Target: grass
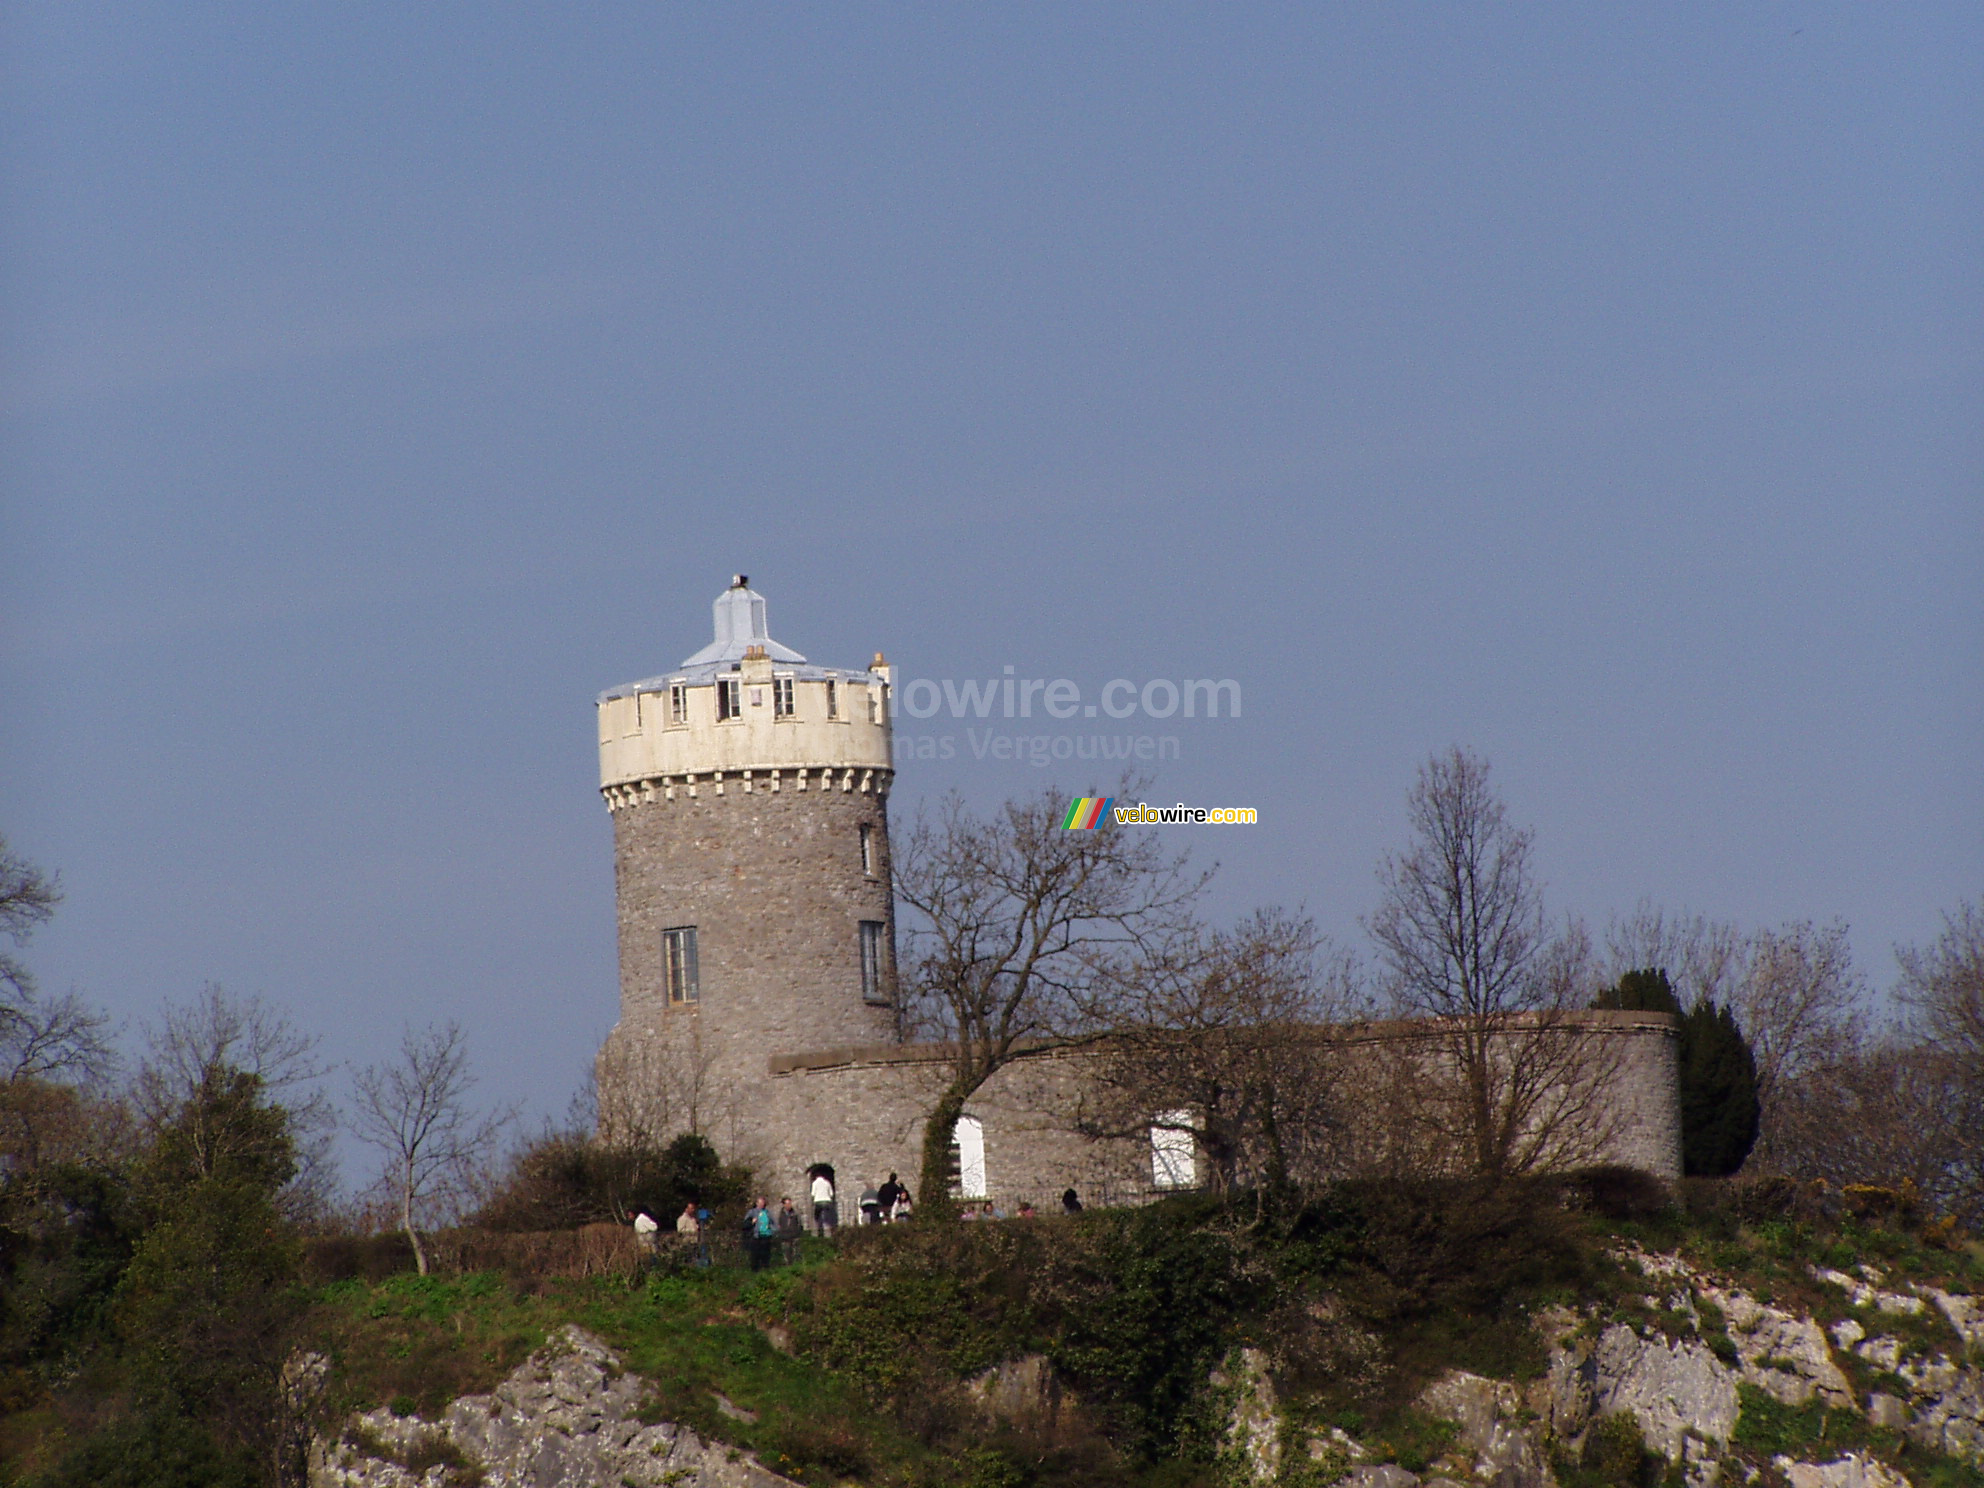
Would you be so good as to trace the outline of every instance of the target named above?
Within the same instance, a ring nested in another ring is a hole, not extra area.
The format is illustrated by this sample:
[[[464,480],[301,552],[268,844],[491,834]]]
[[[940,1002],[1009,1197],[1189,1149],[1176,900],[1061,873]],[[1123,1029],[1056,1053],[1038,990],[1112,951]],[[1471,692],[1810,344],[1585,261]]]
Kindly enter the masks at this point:
[[[333,1355],[337,1383],[327,1413],[334,1420],[381,1406],[434,1419],[450,1400],[490,1389],[568,1321],[597,1334],[652,1386],[641,1412],[645,1419],[678,1421],[705,1437],[757,1453],[773,1469],[810,1483],[874,1474],[909,1482],[930,1454],[846,1380],[773,1348],[765,1331],[806,1266],[761,1277],[723,1268],[655,1278],[634,1290],[614,1279],[557,1282],[524,1291],[493,1275],[398,1276],[379,1282],[343,1281],[321,1288],[312,1324]],[[749,1422],[718,1410],[717,1395],[758,1418]]]

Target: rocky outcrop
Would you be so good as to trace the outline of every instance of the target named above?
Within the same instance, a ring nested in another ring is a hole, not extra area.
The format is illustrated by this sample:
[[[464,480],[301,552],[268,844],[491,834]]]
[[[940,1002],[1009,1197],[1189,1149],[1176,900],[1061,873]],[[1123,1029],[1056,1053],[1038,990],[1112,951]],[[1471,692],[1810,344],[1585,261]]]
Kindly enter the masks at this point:
[[[310,1488],[587,1488],[780,1488],[791,1483],[736,1451],[671,1423],[643,1424],[636,1415],[645,1387],[600,1340],[570,1325],[489,1393],[455,1400],[436,1422],[377,1409],[353,1420],[336,1442],[318,1442],[311,1453]]]
[[[1682,1461],[1690,1437],[1726,1446],[1735,1426],[1740,1404],[1736,1380],[1704,1343],[1641,1336],[1623,1324],[1614,1324],[1600,1336],[1589,1363],[1593,1416],[1627,1412],[1637,1422],[1647,1447],[1674,1462]]]
[[[1849,1454],[1829,1463],[1817,1464],[1799,1462],[1784,1456],[1775,1457],[1773,1464],[1787,1479],[1792,1488],[1912,1488],[1905,1476],[1874,1458],[1861,1454]]]
[[[1007,1424],[1035,1427],[1052,1425],[1071,1402],[1067,1400],[1049,1361],[1041,1354],[1031,1354],[994,1366],[966,1382],[966,1395],[985,1417]]]
[[[1689,1488],[1711,1488],[1719,1481],[1754,1481],[1761,1462],[1734,1445],[1745,1384],[1792,1408],[1812,1404],[1865,1413],[1871,1426],[1902,1431],[1931,1450],[1984,1465],[1984,1375],[1976,1353],[1984,1344],[1984,1307],[1974,1298],[1919,1286],[1895,1291],[1871,1265],[1857,1274],[1815,1269],[1815,1278],[1841,1290],[1858,1316],[1837,1319],[1830,1327],[1697,1272],[1678,1257],[1633,1251],[1624,1257],[1660,1284],[1666,1320],[1656,1326],[1597,1322],[1569,1308],[1547,1309],[1532,1320],[1550,1350],[1547,1376],[1526,1388],[1468,1373],[1450,1372],[1424,1391],[1415,1404],[1423,1413],[1454,1424],[1454,1445],[1423,1480],[1396,1464],[1375,1462],[1363,1445],[1342,1434],[1290,1429],[1283,1419],[1265,1357],[1252,1348],[1235,1351],[1212,1381],[1231,1393],[1225,1455],[1228,1482],[1328,1481],[1305,1470],[1331,1461],[1341,1488],[1556,1488],[1551,1460],[1579,1457],[1594,1426],[1608,1418],[1630,1417],[1646,1449],[1680,1468]],[[1908,1479],[1874,1455],[1851,1453],[1822,1463],[1779,1457],[1770,1464],[1795,1488],[1908,1488]],[[1939,1313],[1961,1341],[1959,1349],[1937,1352],[1924,1325]],[[1881,1371],[1862,1401],[1842,1360]]]
[[[1471,1470],[1472,1477],[1505,1488],[1554,1488],[1555,1481],[1538,1435],[1525,1421],[1523,1397],[1514,1385],[1455,1370],[1434,1383],[1421,1395],[1417,1406],[1428,1415],[1453,1422],[1458,1427],[1457,1446],[1461,1449],[1463,1470]]]
[[[1226,1431],[1220,1457],[1226,1480],[1246,1484],[1272,1484],[1280,1475],[1282,1454],[1280,1406],[1264,1352],[1255,1347],[1236,1349],[1209,1377],[1214,1388],[1229,1393]]]

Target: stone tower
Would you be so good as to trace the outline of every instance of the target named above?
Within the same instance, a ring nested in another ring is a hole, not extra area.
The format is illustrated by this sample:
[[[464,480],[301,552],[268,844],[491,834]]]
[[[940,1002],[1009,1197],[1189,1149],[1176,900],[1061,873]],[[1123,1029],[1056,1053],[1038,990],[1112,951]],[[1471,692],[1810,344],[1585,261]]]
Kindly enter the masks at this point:
[[[768,636],[765,600],[739,575],[714,603],[715,639],[671,672],[606,691],[597,701],[602,790],[614,827],[621,1003],[620,1020],[599,1057],[601,1128],[640,1127],[660,1137],[695,1125],[729,1151],[758,1146],[772,1055],[892,1042],[898,1035],[887,799],[891,778],[890,672],[879,652],[866,670],[820,667]]]

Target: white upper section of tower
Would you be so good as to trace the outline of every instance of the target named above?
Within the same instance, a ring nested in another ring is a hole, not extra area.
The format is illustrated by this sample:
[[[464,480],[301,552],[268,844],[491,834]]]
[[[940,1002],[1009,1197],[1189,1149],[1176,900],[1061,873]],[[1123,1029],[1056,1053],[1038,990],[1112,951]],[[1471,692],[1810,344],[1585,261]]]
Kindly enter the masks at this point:
[[[879,653],[866,669],[832,669],[809,664],[800,653],[769,640],[764,601],[739,575],[715,604],[715,639],[676,671],[608,690],[597,699],[602,787],[741,775],[762,771],[856,771],[851,788],[876,789],[891,770],[890,670]]]

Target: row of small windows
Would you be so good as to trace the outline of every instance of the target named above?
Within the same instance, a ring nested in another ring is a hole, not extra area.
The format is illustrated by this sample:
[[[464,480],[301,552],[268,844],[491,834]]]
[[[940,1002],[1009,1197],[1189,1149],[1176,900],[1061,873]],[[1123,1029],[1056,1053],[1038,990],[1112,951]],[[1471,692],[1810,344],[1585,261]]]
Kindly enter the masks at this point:
[[[696,926],[679,926],[662,930],[662,981],[669,1004],[696,1004],[700,999],[697,936]],[[889,1005],[886,971],[886,922],[865,920],[858,923],[861,984],[864,1001],[877,1005]]]
[[[716,678],[716,715],[720,723],[742,718],[746,702],[744,679],[732,676]],[[795,678],[776,675],[769,684],[774,719],[796,719]],[[667,689],[667,727],[687,726],[689,719],[689,684],[672,682]],[[826,718],[831,721],[841,720],[839,682],[829,679],[822,684]],[[882,687],[872,684],[866,691],[866,710],[869,723],[881,723],[884,712]],[[639,694],[625,727],[629,734],[640,730],[644,706],[639,699],[650,695]],[[754,707],[762,704],[763,684],[752,684],[748,701]]]

